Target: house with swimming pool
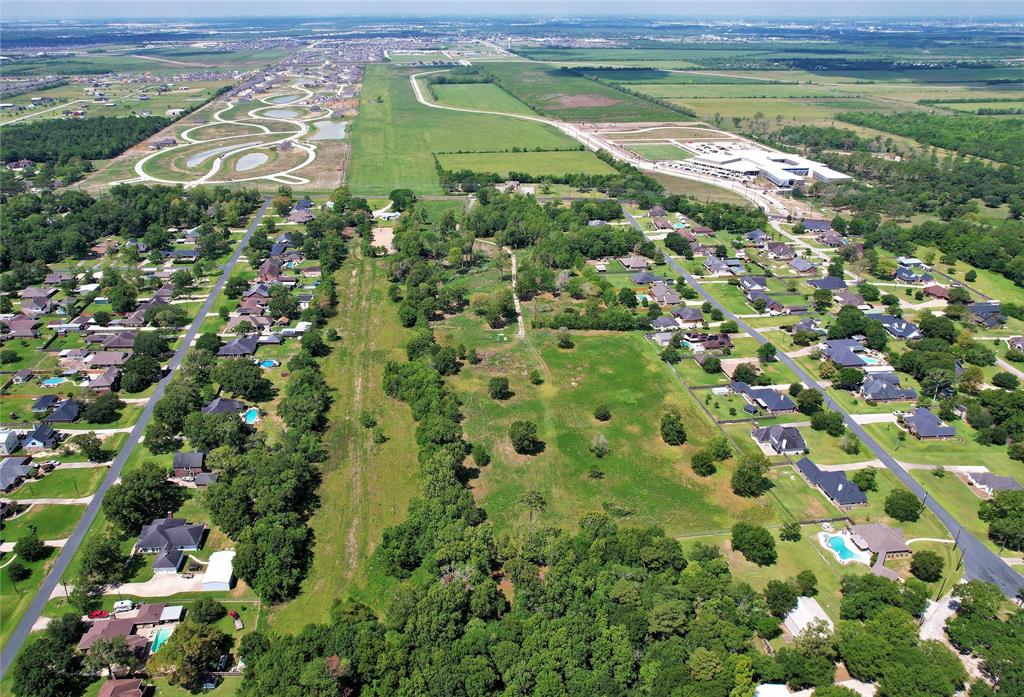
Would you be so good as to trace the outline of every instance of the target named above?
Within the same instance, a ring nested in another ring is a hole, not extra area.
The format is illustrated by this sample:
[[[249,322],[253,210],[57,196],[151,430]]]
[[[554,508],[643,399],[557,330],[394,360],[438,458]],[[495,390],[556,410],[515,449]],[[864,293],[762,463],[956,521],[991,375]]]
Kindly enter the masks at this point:
[[[892,571],[884,567],[884,562],[889,558],[903,558],[911,556],[911,551],[904,538],[902,529],[879,523],[849,525],[848,530],[850,542],[858,549],[876,555],[876,560],[871,569],[873,573],[895,580],[899,577]]]

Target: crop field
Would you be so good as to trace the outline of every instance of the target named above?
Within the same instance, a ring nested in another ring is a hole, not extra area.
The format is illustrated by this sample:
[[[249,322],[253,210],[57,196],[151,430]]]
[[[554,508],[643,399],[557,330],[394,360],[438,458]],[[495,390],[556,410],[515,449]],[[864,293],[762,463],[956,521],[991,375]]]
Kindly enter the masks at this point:
[[[395,188],[408,187],[420,194],[441,194],[433,158],[434,152],[471,151],[488,151],[516,147],[524,149],[575,147],[574,141],[545,125],[507,117],[455,112],[442,112],[417,103],[407,74],[387,66],[368,66],[365,75],[359,116],[353,122],[351,134],[352,154],[348,174],[348,183],[357,195],[386,195]]]
[[[507,176],[509,172],[524,172],[537,177],[562,175],[572,173],[595,174],[611,174],[616,171],[589,151],[555,151],[551,152],[488,153],[445,154],[437,156],[443,167],[452,170],[467,169],[475,171],[492,172]]]
[[[642,83],[632,84],[631,88],[656,97],[674,99],[696,99],[737,98],[767,100],[786,98],[801,98],[814,99],[824,97],[850,97],[855,88],[846,88],[842,91],[827,86],[794,84],[786,85],[745,81],[743,84],[705,84],[701,85],[691,84]]]
[[[737,57],[747,55],[755,55],[763,51],[731,48],[681,48],[573,48],[569,49],[555,48],[531,48],[517,50],[518,54],[536,61],[569,61],[582,62],[597,61],[604,65],[606,61],[634,62],[669,61],[681,67],[698,67],[703,59],[723,57]]]
[[[978,113],[979,110],[990,109],[996,110],[1005,109],[1009,109],[1024,110],[1024,101],[1008,101],[1006,102],[980,102],[958,103],[948,103],[936,104],[937,107],[972,113]]]
[[[475,84],[434,84],[431,88],[439,103],[455,107],[530,115],[534,115],[533,111],[525,104],[514,97],[497,85],[492,83],[479,83]]]
[[[493,76],[500,86],[539,113],[569,121],[600,121],[625,122],[671,120],[680,120],[681,115],[660,105],[650,103],[579,76],[573,75],[545,65],[527,65],[515,63],[495,63],[486,65],[486,71]]]
[[[105,53],[89,52],[67,57],[39,59],[34,58],[5,61],[5,75],[13,77],[19,76],[68,75],[98,75],[106,73],[143,72],[158,74],[177,74],[188,68],[198,68],[218,70],[243,69],[265,65],[286,55],[288,50],[274,49],[258,51],[213,51],[201,49],[166,48],[140,50],[139,54]]]

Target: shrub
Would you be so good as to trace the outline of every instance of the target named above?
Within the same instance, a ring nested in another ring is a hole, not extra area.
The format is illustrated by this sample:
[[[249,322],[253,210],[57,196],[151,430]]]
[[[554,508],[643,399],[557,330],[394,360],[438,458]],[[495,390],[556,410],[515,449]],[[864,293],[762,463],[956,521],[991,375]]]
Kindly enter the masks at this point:
[[[760,566],[768,566],[774,564],[777,558],[774,539],[768,530],[762,527],[753,526],[746,523],[739,523],[732,528],[731,540],[733,549],[739,552],[748,560]]]
[[[876,472],[874,468],[870,467],[855,471],[850,478],[862,491],[868,492],[869,491],[877,491]]]
[[[713,475],[716,471],[715,458],[706,450],[700,450],[694,454],[691,460],[691,466],[694,472],[698,475],[704,477]]]
[[[364,409],[359,416],[359,421],[361,425],[365,428],[372,428],[377,425],[377,421],[374,415]]]
[[[491,399],[500,400],[505,400],[510,398],[513,394],[510,388],[508,379],[505,377],[492,377],[488,384],[488,393]]]
[[[188,612],[189,619],[202,624],[212,624],[222,618],[226,613],[225,607],[219,602],[211,598],[202,598],[191,607]]]
[[[662,416],[660,428],[661,434],[664,442],[670,445],[676,446],[684,444],[687,438],[687,434],[680,415],[677,411],[673,410],[667,412]]]
[[[944,566],[944,563],[940,555],[933,551],[929,550],[923,550],[913,554],[910,570],[915,577],[925,582],[932,582],[937,581],[941,578]]]
[[[594,438],[590,447],[590,451],[598,458],[602,458],[610,452],[610,446],[608,440],[604,435],[599,433]]]
[[[780,539],[784,541],[789,541],[794,542],[800,540],[802,536],[800,526],[796,521],[790,521],[782,524],[780,531]]]
[[[512,423],[510,427],[509,435],[514,451],[520,454],[529,455],[537,453],[541,444],[537,436],[537,427],[535,423],[528,421],[519,420]]]
[[[607,406],[602,404],[595,408],[594,414],[594,418],[600,421],[605,422],[611,419],[611,414],[610,410]]]

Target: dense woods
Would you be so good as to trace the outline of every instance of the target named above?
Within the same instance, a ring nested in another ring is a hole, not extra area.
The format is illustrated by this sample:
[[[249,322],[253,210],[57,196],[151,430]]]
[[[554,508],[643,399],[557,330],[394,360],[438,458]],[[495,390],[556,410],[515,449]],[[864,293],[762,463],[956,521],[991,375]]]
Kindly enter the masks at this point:
[[[115,157],[128,148],[160,131],[171,123],[172,119],[157,116],[129,117],[97,116],[81,119],[46,119],[5,127],[4,137],[0,143],[0,160],[7,161],[26,159],[37,162],[58,163],[77,156],[87,159],[107,159]]]
[[[924,143],[952,151],[1016,165],[1024,165],[1024,119],[993,119],[972,115],[944,115],[921,112],[879,113],[845,112],[836,115],[837,119],[849,123],[909,137]]]

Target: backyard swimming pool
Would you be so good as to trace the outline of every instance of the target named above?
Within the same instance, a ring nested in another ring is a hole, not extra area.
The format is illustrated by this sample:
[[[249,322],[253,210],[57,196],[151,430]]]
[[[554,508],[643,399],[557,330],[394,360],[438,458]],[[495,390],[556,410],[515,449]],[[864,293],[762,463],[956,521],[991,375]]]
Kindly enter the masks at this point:
[[[268,359],[261,362],[260,366],[264,368],[271,368],[279,366],[281,364],[276,360],[272,359]]]
[[[151,650],[154,653],[158,651],[160,647],[164,644],[173,632],[173,627],[165,627],[160,629],[154,634]]]
[[[67,382],[67,378],[61,377],[49,377],[41,381],[41,385],[45,387],[52,387],[60,385]]]
[[[243,416],[243,420],[247,425],[251,425],[255,424],[259,417],[259,411],[257,407],[252,407],[244,412]]]
[[[859,563],[870,564],[871,554],[868,552],[860,550],[854,547],[850,541],[848,533],[833,534],[822,532],[817,535],[821,544],[832,551],[836,556],[840,563],[847,564],[852,562]]]

